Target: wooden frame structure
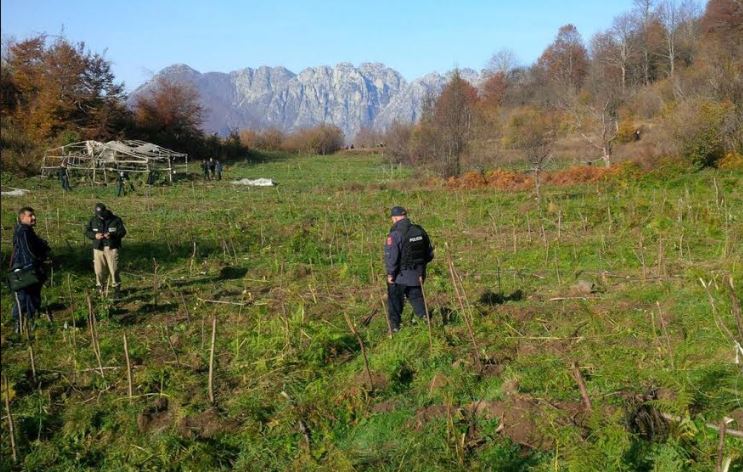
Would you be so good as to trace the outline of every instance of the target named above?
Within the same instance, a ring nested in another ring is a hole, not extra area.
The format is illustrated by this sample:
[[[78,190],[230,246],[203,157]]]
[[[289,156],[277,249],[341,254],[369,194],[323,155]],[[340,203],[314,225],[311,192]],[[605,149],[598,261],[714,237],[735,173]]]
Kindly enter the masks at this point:
[[[188,161],[188,154],[181,153],[150,143],[137,140],[126,140],[122,141],[111,141],[104,143],[96,141],[85,141],[73,143],[63,146],[49,149],[45,152],[41,168],[43,175],[52,175],[64,164],[68,171],[86,175],[96,184],[100,179],[107,181],[107,172],[148,173],[155,171],[167,172],[169,180],[173,182],[173,174],[179,170],[186,172]]]

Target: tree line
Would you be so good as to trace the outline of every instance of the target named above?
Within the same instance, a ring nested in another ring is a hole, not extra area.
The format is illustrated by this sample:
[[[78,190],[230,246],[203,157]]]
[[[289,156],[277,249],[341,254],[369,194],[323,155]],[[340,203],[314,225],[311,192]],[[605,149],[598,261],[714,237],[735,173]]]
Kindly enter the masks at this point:
[[[235,132],[225,138],[204,133],[201,128],[205,111],[199,103],[198,94],[193,88],[158,77],[147,93],[138,95],[131,107],[127,105],[127,97],[123,83],[117,82],[111,68],[111,62],[101,54],[89,51],[83,42],[74,43],[65,38],[39,35],[22,41],[9,40],[3,44],[0,74],[0,113],[2,132],[0,143],[3,170],[25,175],[38,172],[41,155],[47,148],[84,140],[106,141],[120,139],[139,139],[152,142],[197,157],[218,157],[226,161],[246,154],[246,149]]]
[[[648,161],[663,156],[681,156],[698,167],[715,166],[724,156],[743,154],[743,2],[736,0],[710,0],[703,9],[692,0],[636,0],[632,10],[615,18],[610,29],[597,33],[586,44],[574,24],[564,25],[534,64],[520,67],[514,54],[506,49],[493,54],[481,84],[470,84],[455,70],[440,95],[426,99],[418,124],[395,123],[380,137],[391,160],[430,168],[444,177],[458,176],[466,169],[473,170],[517,160],[538,174],[561,151],[608,167],[615,163],[617,146],[643,139],[646,131],[652,130],[652,145],[633,148]]]

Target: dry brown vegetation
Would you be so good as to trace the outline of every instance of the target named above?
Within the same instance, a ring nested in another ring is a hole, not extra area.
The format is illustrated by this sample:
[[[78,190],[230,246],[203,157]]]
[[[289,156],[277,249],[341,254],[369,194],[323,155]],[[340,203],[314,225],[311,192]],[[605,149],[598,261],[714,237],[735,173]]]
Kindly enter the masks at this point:
[[[561,26],[555,39],[532,66],[518,67],[508,50],[494,54],[485,79],[476,91],[455,72],[443,92],[424,107],[422,121],[413,125],[398,124],[389,129],[384,139],[390,160],[424,166],[446,178],[464,172],[511,165],[530,168],[537,183],[541,172],[552,160],[574,163],[597,162],[607,167],[628,159],[652,167],[660,158],[678,157],[697,167],[715,166],[726,154],[743,152],[743,5],[737,0],[710,0],[703,11],[693,2],[659,1],[638,1],[632,10],[616,18],[609,29],[595,35],[586,45],[574,25]]]

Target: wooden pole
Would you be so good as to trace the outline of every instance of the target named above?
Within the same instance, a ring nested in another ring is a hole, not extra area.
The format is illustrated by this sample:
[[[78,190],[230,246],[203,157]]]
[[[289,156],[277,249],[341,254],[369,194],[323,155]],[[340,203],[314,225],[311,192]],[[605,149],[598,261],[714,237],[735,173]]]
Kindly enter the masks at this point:
[[[447,250],[447,257],[450,275],[451,277],[453,286],[459,303],[463,318],[464,318],[473,349],[472,356],[479,371],[482,367],[479,352],[479,348],[474,335],[474,331],[463,300],[463,296],[460,292],[459,285],[461,283],[458,279],[456,271],[454,267],[450,252]],[[445,243],[445,247],[448,249],[448,243]]]
[[[128,392],[128,396],[131,401],[133,394],[132,377],[132,373],[130,359],[128,350],[128,346],[127,337],[125,333],[123,336],[123,340],[125,357],[127,368]]]
[[[344,313],[344,318],[349,328],[352,333],[356,338],[361,350],[362,354],[364,360],[365,368],[369,381],[370,391],[374,391],[373,381],[371,373],[364,343],[354,326],[350,318],[347,313]]]
[[[101,377],[105,378],[102,363],[100,349],[98,342],[95,316],[92,305],[92,301],[90,295],[86,293],[86,298],[88,309],[88,319],[89,329],[91,337],[91,342],[94,353],[96,357]]]
[[[386,304],[385,305],[384,297],[381,297],[380,299],[382,307],[382,310],[386,320],[388,329],[388,338],[392,338],[393,335],[392,328]]]
[[[571,366],[572,372],[575,379],[578,385],[585,408],[587,412],[592,412],[592,404],[589,396],[587,390],[583,377],[578,366],[577,362],[573,362]]]
[[[29,342],[28,346],[30,362],[32,374],[32,379],[35,385],[37,384],[37,379],[35,362],[35,358],[33,348],[31,343]]]
[[[419,281],[421,289],[423,299],[428,331],[429,347],[431,355],[433,355],[433,340],[431,322],[431,317],[428,309],[426,296],[425,294],[423,281],[422,276],[419,276]]]
[[[212,322],[211,346],[210,349],[209,370],[208,375],[208,393],[210,402],[214,404],[213,380],[213,376],[214,354],[216,335],[216,330],[217,322],[216,315],[213,315]]]
[[[5,396],[5,405],[8,424],[12,455],[13,462],[17,464],[17,453],[15,439],[14,429],[14,425],[9,402],[10,392],[9,383],[7,377],[4,377],[4,384]]]
[[[719,432],[719,438],[717,451],[716,472],[723,472],[724,443],[727,427],[727,423],[729,418],[724,418],[720,421]]]

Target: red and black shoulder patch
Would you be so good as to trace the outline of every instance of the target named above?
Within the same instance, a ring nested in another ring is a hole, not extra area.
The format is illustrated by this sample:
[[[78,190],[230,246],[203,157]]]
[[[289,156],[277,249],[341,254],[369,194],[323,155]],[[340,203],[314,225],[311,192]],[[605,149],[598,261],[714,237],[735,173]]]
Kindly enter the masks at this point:
[[[386,245],[388,246],[392,246],[393,244],[393,239],[391,235],[388,235],[386,241]]]

